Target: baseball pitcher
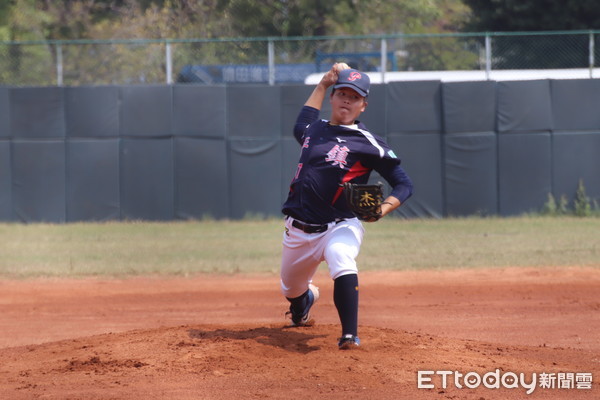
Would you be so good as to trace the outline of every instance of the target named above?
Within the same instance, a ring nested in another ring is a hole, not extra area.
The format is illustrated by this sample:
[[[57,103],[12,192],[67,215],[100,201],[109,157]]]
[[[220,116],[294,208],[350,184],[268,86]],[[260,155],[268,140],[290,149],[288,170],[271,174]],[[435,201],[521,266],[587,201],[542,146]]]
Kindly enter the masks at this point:
[[[365,230],[361,221],[374,222],[397,208],[411,196],[413,188],[411,180],[400,165],[400,161],[383,139],[370,132],[357,119],[367,106],[370,84],[368,75],[337,62],[323,77],[306,102],[297,119],[293,133],[301,148],[300,158],[282,212],[286,216],[280,277],[282,292],[290,303],[291,326],[306,326],[314,324],[309,312],[319,296],[318,288],[311,283],[321,261],[327,262],[330,275],[334,282],[334,302],[339,315],[342,331],[338,343],[339,349],[349,349],[359,345],[358,330],[358,271],[356,263]],[[391,194],[384,199],[381,184],[367,185],[370,174],[375,169],[392,187]],[[319,113],[330,86],[334,86],[328,98],[332,108],[329,120],[319,119]]]

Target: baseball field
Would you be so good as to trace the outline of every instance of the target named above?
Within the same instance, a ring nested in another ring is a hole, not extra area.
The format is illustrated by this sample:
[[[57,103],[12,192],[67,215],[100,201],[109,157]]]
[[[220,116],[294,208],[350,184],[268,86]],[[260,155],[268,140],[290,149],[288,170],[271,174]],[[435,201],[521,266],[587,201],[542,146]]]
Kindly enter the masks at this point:
[[[335,342],[341,331],[332,298],[333,285],[323,264],[314,280],[322,295],[314,309],[315,327],[289,328],[284,315],[288,305],[279,292],[278,271],[283,229],[282,220],[194,221],[170,223],[0,224],[0,398],[5,399],[520,399],[600,399],[600,218],[546,217],[421,220],[386,219],[366,226],[365,241],[358,259],[360,274],[359,348],[340,352]]]

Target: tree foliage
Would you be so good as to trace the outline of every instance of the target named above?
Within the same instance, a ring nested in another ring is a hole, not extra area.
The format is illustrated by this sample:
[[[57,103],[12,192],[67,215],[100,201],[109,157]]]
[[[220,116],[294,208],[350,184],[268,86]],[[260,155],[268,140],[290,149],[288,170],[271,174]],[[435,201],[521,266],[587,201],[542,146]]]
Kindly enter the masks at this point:
[[[600,29],[600,8],[596,0],[464,0],[462,1],[471,8],[472,14],[465,24],[463,29],[467,31],[539,31]]]
[[[462,8],[461,0],[344,0],[337,1],[309,0],[69,0],[62,1],[44,0],[0,0],[0,29],[10,30],[10,40],[49,39],[127,38],[202,37],[259,37],[318,36],[344,34],[361,34],[438,31],[447,29],[447,14]]]
[[[171,39],[250,38],[233,42],[193,44],[179,44],[173,54],[175,67],[192,63],[209,65],[229,63],[266,63],[266,43],[249,40],[254,37],[295,37],[411,33],[435,33],[455,31],[469,11],[459,0],[134,0],[0,0],[0,41],[44,41],[82,39]],[[107,83],[127,82],[117,76],[135,75],[139,81],[156,81],[155,76],[164,75],[164,46],[104,45],[63,46],[65,81],[74,84],[84,82]],[[42,82],[20,79],[26,74],[36,79],[54,79],[57,51],[53,43],[36,46],[9,46],[8,57],[0,61],[0,79],[5,82],[26,81],[37,84]],[[276,52],[277,62],[292,63],[314,62],[316,53],[339,52],[347,53],[376,52],[381,44],[377,41],[328,40],[320,41],[278,41]],[[417,41],[407,42],[389,43],[392,51],[407,49],[414,56],[400,68],[440,69],[463,62],[472,63],[460,44],[447,41],[423,45]]]
[[[589,0],[462,0],[471,8],[471,13],[461,29],[471,32],[515,32],[583,30],[600,28],[600,9],[595,1]],[[504,69],[584,68],[589,66],[588,45],[588,38],[582,35],[556,34],[551,36],[525,37],[519,35],[494,38],[494,69]]]

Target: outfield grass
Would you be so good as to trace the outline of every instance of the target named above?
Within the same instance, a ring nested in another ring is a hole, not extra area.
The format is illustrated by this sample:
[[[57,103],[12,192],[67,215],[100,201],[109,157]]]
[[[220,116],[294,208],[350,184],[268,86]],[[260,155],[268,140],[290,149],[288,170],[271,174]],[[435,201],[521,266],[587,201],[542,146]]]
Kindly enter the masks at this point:
[[[59,277],[161,275],[190,275],[200,273],[278,273],[283,223],[278,219],[244,221],[198,221],[165,223],[127,222],[61,224],[0,224],[0,276],[6,278],[23,278],[45,276]],[[600,267],[600,218],[574,218],[525,217],[521,218],[479,218],[424,220],[385,219],[373,224],[365,224],[367,231],[358,263],[361,270],[526,266],[589,266]]]

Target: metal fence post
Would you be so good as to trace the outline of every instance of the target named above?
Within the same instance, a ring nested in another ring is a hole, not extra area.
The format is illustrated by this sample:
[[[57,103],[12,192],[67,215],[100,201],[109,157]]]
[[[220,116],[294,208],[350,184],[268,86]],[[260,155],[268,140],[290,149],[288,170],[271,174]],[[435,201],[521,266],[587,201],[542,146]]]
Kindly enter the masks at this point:
[[[172,58],[171,43],[168,41],[166,41],[166,50],[165,48],[166,55],[165,53],[166,58],[165,62],[166,68],[166,83],[170,85],[171,84],[173,83],[172,72]]]
[[[384,37],[381,40],[381,83],[384,84],[385,82],[385,74],[387,67],[387,41]]]
[[[59,43],[57,43],[56,48],[56,61],[57,81],[57,85],[62,87],[63,83],[63,60],[62,45]]]
[[[591,80],[593,77],[593,72],[595,61],[595,44],[594,33],[591,31],[589,34],[589,76]]]
[[[488,33],[486,33],[485,38],[485,46],[486,76],[486,80],[490,80],[490,76],[492,67],[492,60],[491,62],[492,54],[492,46],[491,35]]]
[[[275,55],[274,42],[271,38],[268,41],[268,77],[269,85],[272,86],[275,84]]]

